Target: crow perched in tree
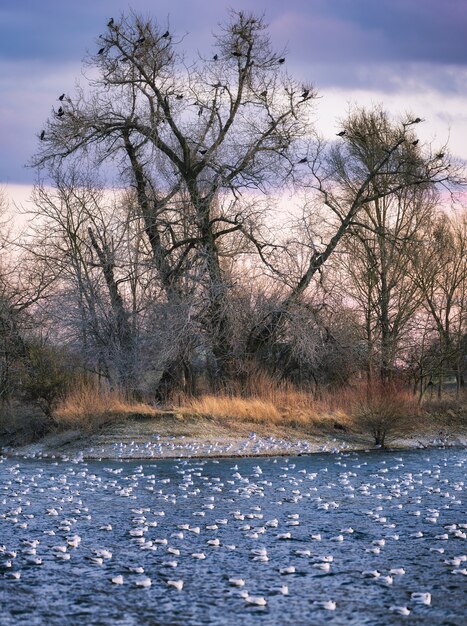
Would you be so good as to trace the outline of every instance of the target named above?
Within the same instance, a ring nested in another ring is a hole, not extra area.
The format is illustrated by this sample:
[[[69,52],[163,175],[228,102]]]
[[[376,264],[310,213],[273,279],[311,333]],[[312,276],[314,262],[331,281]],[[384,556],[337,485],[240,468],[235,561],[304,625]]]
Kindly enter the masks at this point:
[[[110,28],[112,28],[114,24],[114,19],[112,18],[111,17],[107,25]]]
[[[101,55],[105,50],[105,47],[103,47],[98,51],[97,55]]]
[[[141,44],[145,42],[146,38],[143,36],[141,36],[136,42],[136,44]]]
[[[420,123],[422,121],[421,118],[418,117],[416,118],[411,122],[414,123]]]
[[[338,133],[337,132],[337,136],[342,137],[346,135],[346,130],[343,130]]]
[[[411,142],[412,147],[413,146],[417,146],[419,142],[419,140],[417,139]]]
[[[240,57],[242,56],[240,52],[238,51],[232,51],[232,56],[236,57]]]
[[[304,99],[308,98],[309,94],[309,89],[304,89],[301,95],[302,99]]]
[[[264,98],[267,96],[267,90],[265,90],[261,92],[260,95],[263,99]]]
[[[308,159],[305,157],[301,159],[298,162],[298,164],[303,164],[308,162]]]
[[[207,153],[207,149],[199,149],[198,151],[201,155],[205,155]]]
[[[281,64],[285,63],[285,58],[279,58],[278,63]]]
[[[213,56],[213,60],[216,61],[218,60],[218,54],[216,54]]]
[[[171,33],[167,30],[162,36],[162,38],[168,38],[170,34]]]
[[[40,134],[40,140],[43,140],[45,137],[45,130],[42,130]]]
[[[65,97],[65,93],[61,94],[58,98],[59,101],[63,101],[64,97]]]
[[[443,159],[445,155],[445,153],[441,152],[437,154],[435,158],[438,159]]]
[[[184,95],[183,97],[183,94],[177,94],[176,97],[177,100],[179,100],[183,99]]]
[[[60,117],[64,115],[64,111],[62,107],[60,107],[57,112],[57,116]]]

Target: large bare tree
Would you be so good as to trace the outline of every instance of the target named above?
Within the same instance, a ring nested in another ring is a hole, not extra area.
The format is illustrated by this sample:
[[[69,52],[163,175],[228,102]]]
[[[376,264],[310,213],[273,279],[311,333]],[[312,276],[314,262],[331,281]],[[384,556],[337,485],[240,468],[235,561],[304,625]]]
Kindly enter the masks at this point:
[[[166,297],[172,301],[180,298],[184,273],[192,263],[201,263],[204,271],[205,322],[215,360],[216,375],[222,377],[231,349],[230,333],[226,302],[226,282],[221,262],[223,237],[237,231],[252,232],[243,214],[238,212],[236,200],[244,189],[267,190],[278,185],[288,176],[291,167],[298,159],[299,144],[311,130],[309,111],[315,95],[311,86],[292,81],[283,70],[285,58],[272,50],[263,19],[241,12],[233,12],[230,20],[215,38],[212,53],[188,62],[180,49],[183,40],[151,20],[131,14],[109,23],[106,33],[99,38],[99,51],[87,60],[89,79],[87,89],[68,97],[48,121],[35,164],[62,163],[74,155],[99,162],[117,161],[127,183],[134,185],[145,231]]]
[[[307,161],[307,176],[296,181],[299,190],[305,189],[314,194],[303,219],[303,233],[300,245],[303,259],[301,275],[297,275],[287,294],[278,307],[253,328],[250,337],[250,346],[252,350],[271,338],[287,317],[287,312],[303,295],[329,258],[343,241],[353,233],[371,230],[377,237],[382,254],[386,257],[390,247],[389,237],[394,240],[387,222],[387,207],[394,206],[399,225],[396,229],[407,228],[413,233],[417,226],[415,219],[406,225],[397,211],[423,194],[433,193],[440,185],[449,188],[462,183],[461,168],[450,160],[445,148],[433,152],[430,146],[421,144],[415,133],[417,125],[422,122],[421,118],[409,115],[398,121],[393,119],[381,106],[372,109],[356,108],[343,122],[338,141],[329,146],[322,144]],[[389,339],[388,314],[389,295],[387,286],[382,285],[383,322],[386,326],[385,335]],[[281,261],[277,262],[277,250],[274,250],[273,272],[285,280],[281,268]],[[279,259],[289,255],[290,247],[285,246]],[[317,213],[322,215],[320,227],[316,227]]]
[[[87,84],[63,99],[46,124],[34,163],[38,168],[51,167],[53,172],[90,163],[106,172],[117,171],[120,186],[132,187],[134,214],[160,286],[159,299],[174,308],[191,302],[198,335],[197,344],[207,358],[212,383],[219,386],[232,371],[232,359],[236,350],[231,258],[234,251],[256,256],[269,278],[282,285],[281,296],[259,319],[254,315],[244,344],[246,354],[255,358],[278,337],[302,305],[310,285],[345,237],[361,226],[374,207],[382,208],[415,196],[418,189],[428,192],[434,187],[459,182],[458,170],[450,163],[446,149],[433,152],[418,142],[415,130],[421,119],[412,115],[395,122],[383,108],[356,109],[346,118],[336,141],[327,144],[317,138],[310,113],[316,95],[311,84],[301,84],[286,75],[286,55],[273,51],[263,18],[234,11],[214,39],[212,50],[195,58],[184,56],[184,40],[155,21],[132,13],[109,22],[94,54],[86,59]],[[297,236],[273,238],[267,226],[271,215],[266,206],[288,186],[298,194],[305,192],[313,199],[304,209],[302,227]],[[107,287],[113,313],[123,306],[116,283],[111,250],[92,228],[86,236]],[[382,225],[371,224],[383,250],[387,233],[378,232]],[[316,228],[318,214],[324,216],[327,228]],[[178,368],[178,355],[167,369]],[[260,194],[267,202],[253,201]]]

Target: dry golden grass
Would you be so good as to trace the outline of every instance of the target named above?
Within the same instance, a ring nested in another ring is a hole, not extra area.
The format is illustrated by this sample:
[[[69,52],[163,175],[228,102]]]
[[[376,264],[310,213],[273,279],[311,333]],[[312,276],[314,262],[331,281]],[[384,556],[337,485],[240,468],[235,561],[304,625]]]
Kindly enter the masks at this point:
[[[61,401],[56,406],[53,416],[54,421],[59,427],[74,428],[81,428],[85,430],[94,430],[109,422],[136,414],[151,417],[157,416],[158,411],[147,404],[129,399],[122,391],[99,388],[90,384],[77,387]]]
[[[188,412],[196,415],[214,418],[233,418],[241,420],[246,420],[260,423],[269,421],[276,422],[280,420],[281,416],[275,405],[268,400],[264,400],[257,398],[245,398],[222,395],[220,396],[206,395],[197,399],[195,398],[186,401],[186,405],[181,408],[182,413]]]
[[[215,425],[232,433],[242,431],[252,423],[264,430],[269,428],[284,431],[296,429],[309,433],[329,432],[336,429],[350,432],[368,434],[380,442],[414,428],[423,430],[423,426],[431,426],[431,412],[422,413],[413,396],[406,390],[375,386],[370,389],[363,384],[322,392],[317,399],[311,392],[298,389],[289,383],[278,382],[264,374],[253,373],[243,385],[231,387],[218,395],[208,394],[198,397],[188,397],[178,396],[177,406],[164,413],[144,403],[132,400],[119,391],[112,391],[87,384],[78,387],[59,403],[54,413],[54,421],[60,428],[75,428],[92,431],[104,425],[133,416],[157,417],[166,419],[168,428],[175,423],[174,416],[186,427],[212,429]],[[444,414],[449,413],[444,406]]]
[[[281,385],[276,387],[272,385],[263,387],[251,395],[238,395],[223,393],[216,396],[212,395],[204,395],[198,398],[185,398],[180,402],[181,406],[177,408],[177,412],[182,415],[201,416],[219,420],[225,420],[283,427],[310,429],[317,427],[329,426],[337,421],[342,425],[349,420],[343,411],[329,411],[320,401],[316,401],[310,393],[296,389],[289,385]]]
[[[185,398],[178,410],[180,414],[208,417],[219,420],[229,420],[274,426],[297,428],[309,431],[350,430],[371,434],[376,440],[384,442],[386,437],[395,436],[419,424],[418,416],[419,412],[415,398],[405,390],[375,386],[370,389],[365,385],[349,387],[325,392],[317,399],[311,394],[298,389],[289,384],[278,384],[264,376],[254,386],[250,383],[246,390],[249,395],[239,395],[224,393],[217,396],[207,395],[197,398]]]

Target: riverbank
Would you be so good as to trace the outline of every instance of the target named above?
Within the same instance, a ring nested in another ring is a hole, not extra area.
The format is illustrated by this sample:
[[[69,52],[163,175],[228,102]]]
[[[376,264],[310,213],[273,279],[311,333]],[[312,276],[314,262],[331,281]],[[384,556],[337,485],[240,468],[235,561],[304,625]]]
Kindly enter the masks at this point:
[[[285,427],[275,424],[260,424],[244,420],[238,421],[231,419],[216,420],[205,417],[183,417],[172,412],[161,412],[155,417],[130,416],[101,426],[97,431],[90,432],[74,429],[52,432],[32,443],[25,445],[4,445],[1,452],[14,456],[34,458],[131,459],[147,459],[189,457],[229,457],[295,455],[351,450],[362,450],[375,448],[375,440],[371,433],[356,429],[336,421],[326,421],[312,427]],[[394,433],[387,441],[387,447],[393,449],[408,449],[438,447],[467,447],[467,429],[457,423],[453,429],[447,420],[427,422],[422,430],[419,425],[403,433]]]

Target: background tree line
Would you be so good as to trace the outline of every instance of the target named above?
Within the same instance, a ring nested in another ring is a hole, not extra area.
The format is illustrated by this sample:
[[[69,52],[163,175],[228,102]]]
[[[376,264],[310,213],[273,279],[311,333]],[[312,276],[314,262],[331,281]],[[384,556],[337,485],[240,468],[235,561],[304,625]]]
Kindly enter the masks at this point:
[[[326,386],[348,384],[359,379],[382,384],[405,381],[421,398],[430,387],[442,392],[444,379],[454,377],[458,391],[464,383],[466,344],[467,219],[465,209],[454,206],[453,193],[463,182],[461,167],[450,156],[447,149],[422,144],[415,134],[421,119],[411,114],[397,120],[381,107],[352,109],[333,142],[324,142],[312,116],[317,95],[311,83],[302,84],[286,74],[286,54],[273,50],[263,18],[234,11],[215,37],[211,51],[187,62],[182,41],[152,20],[131,14],[110,22],[98,41],[98,52],[86,59],[87,85],[64,97],[45,125],[33,163],[39,173],[27,233],[13,242],[4,228],[2,248],[0,321],[2,402],[18,396],[39,398],[46,411],[75,375],[93,376],[128,392],[166,402],[176,389],[188,394],[244,388],[253,371],[264,371],[277,380],[287,379],[316,393]]]

